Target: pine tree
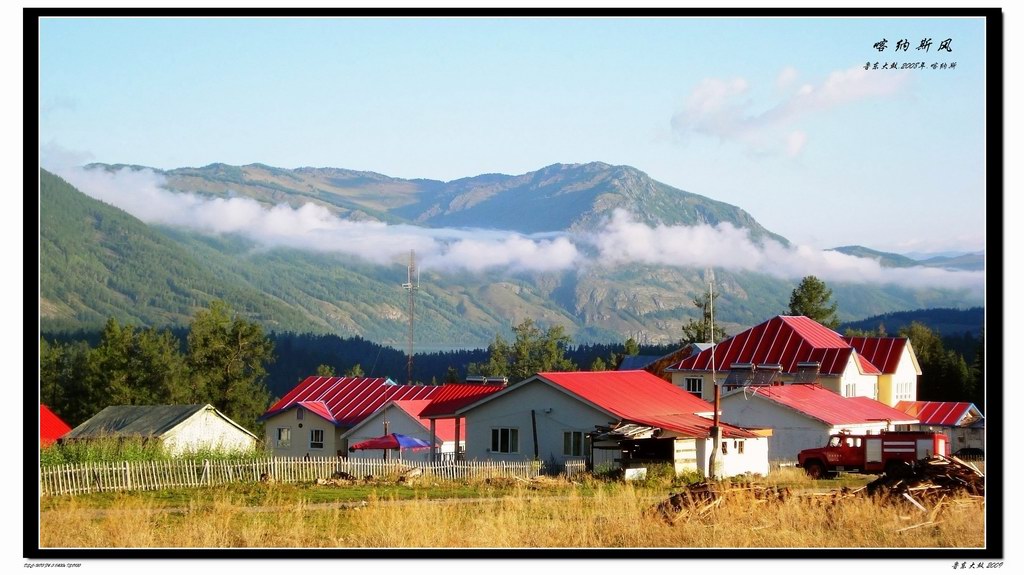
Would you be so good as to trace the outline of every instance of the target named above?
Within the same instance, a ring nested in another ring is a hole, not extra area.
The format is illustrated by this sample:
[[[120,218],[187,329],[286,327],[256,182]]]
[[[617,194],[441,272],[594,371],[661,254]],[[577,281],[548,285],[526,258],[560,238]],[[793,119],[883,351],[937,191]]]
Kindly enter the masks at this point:
[[[243,426],[255,426],[257,419],[268,406],[269,393],[264,383],[266,372],[265,365],[273,360],[273,344],[264,334],[260,325],[235,316],[223,301],[214,301],[209,309],[198,312],[191,324],[188,336],[188,362],[190,381],[189,396],[192,403],[210,403]]]
[[[837,314],[838,304],[833,303],[829,306],[832,296],[832,292],[823,281],[812,275],[804,277],[796,289],[794,289],[791,295],[788,314],[796,316],[805,316],[831,329],[838,327],[839,321]]]
[[[692,319],[682,326],[683,336],[680,344],[720,342],[727,336],[726,332],[716,321],[712,327],[712,311],[713,301],[718,299],[719,293],[714,293],[713,298],[708,290],[692,300],[694,306],[700,310],[700,317]]]

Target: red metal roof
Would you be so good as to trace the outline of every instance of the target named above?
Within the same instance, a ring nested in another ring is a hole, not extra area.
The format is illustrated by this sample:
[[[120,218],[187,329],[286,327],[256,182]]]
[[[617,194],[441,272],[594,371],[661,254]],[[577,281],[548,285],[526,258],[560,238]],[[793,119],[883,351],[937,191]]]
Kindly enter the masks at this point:
[[[436,393],[431,397],[431,405],[424,409],[420,416],[427,418],[454,417],[455,412],[465,406],[475,402],[490,394],[503,390],[502,386],[492,385],[446,384],[440,387]]]
[[[53,443],[71,430],[71,427],[50,410],[47,406],[40,404],[40,440],[42,445],[48,445]]]
[[[300,404],[318,403],[313,411],[323,416],[326,409],[326,419],[339,426],[351,427],[378,409],[388,401],[430,399],[442,386],[423,386],[399,385],[385,378],[337,377],[322,377],[312,376],[307,378],[267,410],[260,419],[265,419]]]
[[[749,391],[763,397],[833,426],[849,424],[860,424],[887,421],[905,423],[915,423],[916,419],[903,412],[867,397],[846,397],[816,385],[808,384],[790,384],[772,386],[750,387]]]
[[[972,408],[977,409],[972,402],[943,402],[921,401],[901,401],[896,404],[896,408],[918,419],[922,424],[952,427],[956,426],[970,414]]]
[[[819,373],[825,375],[839,375],[845,370],[854,348],[841,338],[839,334],[804,316],[778,316],[722,341],[716,346],[684,359],[674,366],[672,370],[695,371],[710,371],[713,355],[716,370],[726,372],[734,364],[781,365],[783,372],[790,373],[797,371],[797,364],[803,362],[819,362],[820,368]],[[862,373],[879,374],[878,368],[863,358],[857,358]]]
[[[393,402],[393,405],[405,412],[411,417],[419,422],[428,432],[430,428],[430,420],[426,418],[423,414],[432,404],[434,400],[400,400]],[[448,419],[435,419],[435,436],[442,441],[455,441],[455,422],[454,418]],[[465,425],[463,425],[461,433],[464,440],[466,436]]]
[[[695,414],[713,412],[713,405],[645,371],[600,371],[596,372],[547,372],[536,374],[539,378],[625,420],[681,433],[693,437],[708,437],[712,420]],[[757,437],[752,432],[722,423],[723,437]]]
[[[879,369],[883,374],[893,374],[899,366],[899,362],[907,342],[907,338],[895,337],[842,337],[846,342],[856,349],[858,353]]]

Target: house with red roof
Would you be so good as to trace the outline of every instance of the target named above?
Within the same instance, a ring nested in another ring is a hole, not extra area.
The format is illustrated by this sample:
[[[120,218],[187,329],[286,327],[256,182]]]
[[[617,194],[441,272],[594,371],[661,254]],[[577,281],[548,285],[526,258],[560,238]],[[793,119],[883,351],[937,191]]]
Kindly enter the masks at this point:
[[[571,460],[587,459],[597,470],[603,465],[638,467],[655,462],[673,464],[678,472],[697,469],[707,474],[713,442],[710,438],[713,407],[707,402],[645,371],[566,372],[543,372],[455,410],[467,421],[466,458],[472,460],[517,461],[539,460],[559,465]],[[748,429],[722,423],[723,448],[718,474],[725,476],[749,473],[768,474],[767,440],[771,430]]]
[[[914,401],[917,396],[917,379],[922,373],[918,360],[909,339],[904,337],[843,337],[861,356],[879,369],[877,399],[890,406],[895,406],[902,401]]]
[[[265,422],[266,442],[276,457],[330,457],[347,455],[348,443],[342,436],[357,424],[389,402],[428,400],[441,388],[437,386],[400,385],[387,378],[310,376],[305,379],[268,409],[259,419]]]
[[[71,430],[71,427],[45,405],[40,404],[40,446],[46,446],[51,445]]]
[[[916,424],[918,418],[868,397],[847,397],[817,384],[779,384],[775,385],[750,385],[721,397],[722,418],[735,424],[750,427],[770,427],[774,431],[769,443],[768,457],[771,461],[794,462],[802,449],[824,446],[831,434],[843,431],[854,434],[868,435],[890,430],[897,430],[900,426]]]
[[[454,413],[455,409],[501,389],[502,385],[447,384],[442,386],[402,385],[386,378],[310,376],[304,380],[269,408],[260,418],[265,424],[267,444],[277,457],[346,457],[352,455],[381,458],[382,453],[349,454],[348,445],[390,433],[401,433],[422,439],[436,446],[436,453],[456,453],[456,446],[464,445],[465,432],[462,418]]]
[[[438,460],[454,460],[463,456],[465,449],[465,428],[462,417],[455,414],[456,410],[502,389],[503,385],[478,385],[449,383],[436,388],[430,399],[416,400],[396,400],[388,402],[343,434],[342,439],[350,445],[389,433],[397,433],[421,439],[434,446],[434,451],[410,451],[397,454],[405,460],[433,461]],[[349,457],[378,458],[383,454],[379,451],[351,451]]]
[[[667,370],[672,374],[672,383],[710,402],[714,396],[714,379],[721,387],[724,394],[752,386],[780,383],[813,383],[845,397],[866,397],[879,400],[891,406],[901,397],[916,398],[916,378],[921,372],[912,348],[906,338],[844,338],[834,331],[804,316],[784,316],[780,315],[724,340],[716,345],[684,359]]]
[[[983,415],[974,403],[966,402],[900,401],[896,408],[919,420],[917,424],[907,425],[903,429],[913,431],[921,430],[945,433],[949,437],[951,452],[964,448],[975,448],[985,450],[985,421]]]

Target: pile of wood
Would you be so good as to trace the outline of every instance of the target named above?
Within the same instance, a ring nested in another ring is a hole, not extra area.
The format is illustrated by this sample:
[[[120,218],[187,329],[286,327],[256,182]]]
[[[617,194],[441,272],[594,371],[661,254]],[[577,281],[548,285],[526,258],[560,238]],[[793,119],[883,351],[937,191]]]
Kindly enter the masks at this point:
[[[889,494],[906,497],[908,495],[916,499],[959,495],[984,496],[984,474],[971,464],[954,457],[946,457],[937,455],[930,458],[920,460],[902,472],[891,476],[884,474],[866,486],[865,490],[869,495],[882,494]]]
[[[686,491],[673,494],[653,508],[652,512],[671,525],[682,518],[695,516],[705,517],[728,498],[747,497],[755,504],[773,501],[783,502],[790,494],[789,489],[751,484],[725,484],[701,482],[689,486]]]

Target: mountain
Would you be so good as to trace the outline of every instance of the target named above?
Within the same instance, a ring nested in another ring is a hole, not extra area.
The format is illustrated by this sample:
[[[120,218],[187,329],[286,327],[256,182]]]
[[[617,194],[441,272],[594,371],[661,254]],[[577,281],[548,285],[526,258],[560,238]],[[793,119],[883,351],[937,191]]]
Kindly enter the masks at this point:
[[[140,326],[183,326],[213,299],[225,299],[235,310],[277,332],[333,333],[343,337],[357,336],[404,350],[408,323],[404,264],[375,265],[342,255],[265,247],[235,235],[212,235],[144,223],[117,208],[88,197],[52,173],[42,171],[40,191],[40,320],[43,331],[95,329],[111,316]],[[662,222],[661,209],[670,223],[727,221],[737,226],[749,225],[759,237],[782,238],[761,227],[743,210],[645,180],[639,171],[602,164],[551,167],[522,176],[481,176],[449,183],[395,179],[373,173],[317,168],[282,170],[260,165],[237,167],[219,165],[162,172],[172,188],[213,196],[245,195],[267,203],[299,204],[314,200],[349,218],[452,226],[456,217],[501,219],[502,211],[517,194],[537,211],[536,230],[558,225],[585,227],[612,208],[648,197],[659,208],[640,216],[648,222]],[[509,337],[511,326],[531,317],[543,326],[559,324],[579,343],[621,341],[630,335],[642,343],[661,344],[678,341],[683,323],[698,314],[691,300],[705,289],[699,269],[630,264],[541,273],[424,272],[416,299],[416,350],[485,347],[497,332]],[[731,334],[786,310],[789,297],[797,282],[752,272],[738,272],[717,269],[716,319]],[[972,297],[956,290],[885,287],[830,282],[842,319],[849,320],[904,309],[979,305]],[[546,198],[574,194],[577,201],[550,217]],[[487,181],[501,188],[482,199]],[[559,178],[570,191],[560,192],[549,182]],[[679,202],[678,212],[668,213],[672,202]]]
[[[518,176],[488,174],[446,182],[425,179],[403,180],[375,173],[332,168],[303,168],[289,170],[256,164],[237,167],[218,163],[203,167],[152,171],[165,177],[169,189],[215,197],[246,196],[268,205],[286,203],[295,208],[307,202],[323,206],[338,215],[350,219],[414,224],[429,227],[469,227],[508,230],[526,234],[593,229],[616,208],[626,209],[648,224],[684,225],[729,223],[749,230],[753,239],[768,237],[787,245],[788,240],[763,228],[750,214],[737,207],[660,183],[635,168],[595,162],[584,164],[556,164]],[[118,169],[144,169],[139,166],[92,164],[88,168]]]
[[[918,259],[905,255],[883,252],[860,246],[844,246],[831,249],[827,251],[834,251],[857,257],[877,260],[884,267],[899,267],[903,268],[919,266],[940,268],[952,270],[969,271],[983,271],[985,267],[985,257],[983,252],[957,255],[953,256],[935,256],[924,259]]]

